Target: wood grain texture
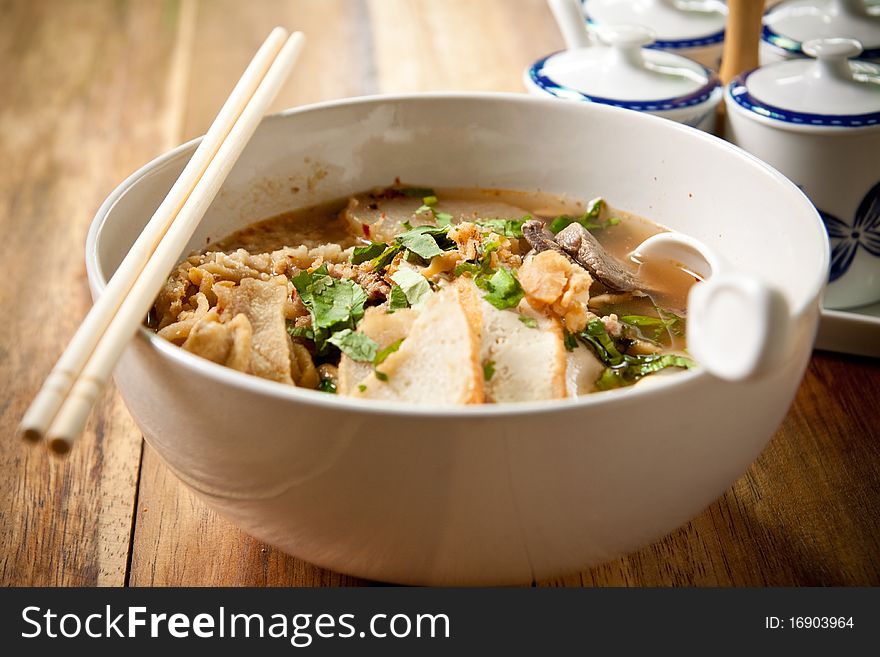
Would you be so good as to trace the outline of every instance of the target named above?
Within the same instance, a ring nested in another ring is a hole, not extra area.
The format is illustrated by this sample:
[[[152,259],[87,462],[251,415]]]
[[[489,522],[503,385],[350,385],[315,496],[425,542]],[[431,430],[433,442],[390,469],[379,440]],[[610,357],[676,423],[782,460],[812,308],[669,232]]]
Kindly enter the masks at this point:
[[[166,95],[169,57],[174,41],[176,8],[168,3],[72,3],[58,2],[5,2],[0,23],[0,75],[4,92],[0,110],[0,155],[4,164],[0,178],[0,219],[4,284],[0,288],[0,368],[0,470],[0,582],[6,584],[81,585],[124,584],[141,439],[114,390],[104,395],[82,440],[67,461],[50,459],[43,449],[27,449],[14,434],[19,418],[89,305],[83,257],[86,228],[99,204],[120,179],[168,146]]]
[[[245,68],[253,53],[275,24],[305,32],[308,40],[297,66],[273,104],[274,110],[309,102],[376,92],[369,36],[362,33],[366,20],[365,5],[359,1],[325,0],[241,2],[216,0],[198,3],[192,55],[188,63],[190,84],[180,142],[204,133],[231,88],[236,76]],[[144,452],[129,582],[133,585],[321,585],[356,584],[356,579],[330,573],[257,542],[208,510],[193,494],[181,486],[148,446]]]
[[[88,305],[81,251],[86,226],[101,200],[127,173],[160,151],[203,133],[252,53],[275,23],[305,31],[309,41],[275,108],[366,93],[461,89],[521,91],[521,70],[540,55],[563,47],[544,0],[262,0],[244,3],[231,0],[40,2],[2,3],[0,79],[8,93],[0,107],[0,155],[13,164],[0,172],[0,215],[8,285],[0,287],[0,362],[2,369],[0,464],[0,581],[5,584],[63,584],[335,586],[365,584],[361,580],[323,570],[258,542],[211,512],[172,475],[149,447],[144,448],[116,394],[107,394],[85,438],[65,464],[23,448],[10,435],[25,405]],[[762,455],[723,497],[684,527],[636,553],[585,572],[537,584],[544,586],[625,585],[703,585],[880,584],[880,362],[817,352],[785,422]],[[63,298],[66,314],[46,299]]]

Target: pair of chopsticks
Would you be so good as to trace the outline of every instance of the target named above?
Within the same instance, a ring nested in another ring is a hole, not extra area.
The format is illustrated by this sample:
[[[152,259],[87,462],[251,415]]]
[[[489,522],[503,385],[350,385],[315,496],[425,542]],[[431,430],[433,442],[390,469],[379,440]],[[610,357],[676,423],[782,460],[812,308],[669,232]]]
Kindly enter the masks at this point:
[[[304,38],[300,31],[289,35],[286,29],[276,27],[259,49],[223,106],[187,165],[147,224],[67,346],[21,421],[20,430],[25,439],[36,443],[46,437],[53,453],[65,454],[82,432],[92,408],[108,380],[114,366],[141,324],[168,275],[292,68],[301,50]]]

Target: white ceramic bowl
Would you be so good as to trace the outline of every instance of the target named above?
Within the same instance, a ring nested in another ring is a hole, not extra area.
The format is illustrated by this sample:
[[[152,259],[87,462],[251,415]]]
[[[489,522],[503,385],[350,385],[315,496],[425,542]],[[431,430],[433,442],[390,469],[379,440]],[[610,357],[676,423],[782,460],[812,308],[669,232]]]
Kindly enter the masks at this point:
[[[496,94],[442,94],[345,100],[287,111],[265,119],[190,243],[192,250],[251,221],[402,178],[417,184],[537,189],[584,198],[604,195],[611,203],[690,234],[711,246],[737,267],[784,291],[790,315],[778,328],[782,335],[781,365],[749,382],[728,383],[697,369],[641,386],[566,401],[457,408],[424,408],[335,397],[248,376],[201,359],[141,330],[118,366],[115,379],[140,429],[173,471],[215,509],[254,536],[321,566],[371,579],[424,584],[494,584],[524,582],[579,570],[641,547],[686,522],[724,492],[761,451],[787,412],[810,355],[828,261],[827,238],[813,206],[792,183],[750,155],[713,137],[661,119],[608,107]],[[195,149],[192,141],[144,166],[115,190],[97,213],[87,242],[87,269],[95,295]]]

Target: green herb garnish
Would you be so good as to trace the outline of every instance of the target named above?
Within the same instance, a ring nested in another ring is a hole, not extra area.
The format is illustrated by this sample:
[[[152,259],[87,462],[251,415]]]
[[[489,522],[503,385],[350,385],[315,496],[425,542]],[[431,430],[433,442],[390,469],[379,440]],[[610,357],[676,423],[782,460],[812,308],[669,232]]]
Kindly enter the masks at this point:
[[[415,307],[425,302],[431,293],[431,288],[429,282],[420,274],[410,269],[399,269],[391,278],[399,287],[406,299],[409,305]]]
[[[367,294],[355,281],[348,279],[335,279],[328,274],[327,264],[323,265],[313,272],[302,271],[291,279],[302,301],[309,311],[312,319],[311,329],[318,354],[326,353],[326,344],[333,334],[347,329],[352,332],[364,315],[364,304],[367,299]]]
[[[322,378],[319,383],[317,389],[322,392],[333,394],[337,394],[337,385],[332,379],[328,378]]]
[[[407,308],[409,304],[405,294],[399,285],[393,284],[389,294],[389,310],[392,311],[400,309]]]
[[[440,255],[446,250],[450,250],[455,247],[455,243],[446,237],[447,229],[446,227],[424,225],[415,227],[399,235],[395,239],[398,244],[424,259],[429,260],[435,256]]]
[[[586,210],[582,215],[578,216],[561,215],[553,219],[547,227],[554,235],[573,223],[579,223],[586,229],[590,230],[601,229],[616,225],[620,223],[620,219],[615,217],[604,221],[600,220],[601,211],[605,208],[605,201],[601,198],[596,198],[591,201]]]
[[[519,320],[528,327],[534,329],[538,327],[538,323],[535,318],[520,314],[519,316]]]
[[[505,309],[515,307],[524,296],[524,292],[515,275],[511,269],[505,267],[497,271],[489,278],[482,279],[487,291],[483,298],[498,309]]]
[[[614,342],[607,332],[603,323],[600,319],[595,319],[590,321],[584,331],[578,334],[581,339],[592,346],[596,354],[603,363],[610,366],[617,365],[623,362],[623,356],[617,348]]]
[[[355,332],[350,329],[345,329],[335,333],[326,339],[328,342],[338,347],[342,352],[353,360],[363,362],[372,362],[375,358],[377,353],[378,347],[377,343],[365,334]]]
[[[467,262],[458,264],[453,272],[457,276],[466,273],[472,274],[476,285],[486,292],[484,299],[499,309],[514,308],[524,296],[524,292],[512,269],[504,267],[498,270],[493,270],[491,263],[491,253],[499,248],[500,244],[496,242],[483,245],[481,256],[477,262]]]
[[[438,197],[433,192],[429,195],[425,195],[422,199],[423,204],[416,210],[415,214],[431,213],[438,227],[443,228],[447,228],[451,226],[453,217],[451,214],[438,211],[435,208],[439,201]],[[412,230],[412,226],[404,224],[408,230]]]
[[[358,386],[358,390],[361,392],[365,392],[367,390],[367,386],[364,384],[359,384]]]
[[[589,322],[585,330],[577,336],[592,347],[600,361],[606,366],[596,382],[597,389],[604,390],[631,385],[651,373],[670,367],[691,368],[697,365],[687,357],[671,354],[657,354],[631,355],[623,354],[614,341],[608,334],[601,320],[595,319]]]
[[[499,218],[491,219],[481,219],[476,222],[478,226],[489,229],[497,234],[512,238],[523,238],[522,228],[523,224],[533,218],[529,215],[527,215],[520,219],[503,219]]]
[[[378,257],[383,254],[388,247],[387,244],[380,242],[371,242],[371,244],[362,246],[356,246],[354,249],[350,260],[352,264],[360,264],[368,260],[371,260]]]
[[[458,277],[465,273],[469,273],[475,275],[479,273],[481,269],[480,265],[476,263],[470,262],[464,262],[457,264],[454,270],[454,276]]]
[[[566,350],[570,352],[574,351],[574,349],[578,347],[578,343],[576,337],[571,333],[567,330],[564,330],[564,345]]]
[[[378,271],[388,266],[393,260],[396,255],[400,252],[402,247],[400,245],[394,244],[386,247],[384,251],[379,256],[372,259],[371,262],[373,270]]]
[[[386,382],[388,381],[388,374],[387,374],[376,369],[374,373],[376,377],[379,381]]]
[[[435,211],[434,214],[435,219],[438,226],[443,228],[447,228],[451,226],[453,217],[450,213],[440,212]]]
[[[400,339],[390,344],[384,348],[378,351],[373,361],[375,366],[377,367],[383,363],[390,355],[398,350],[405,339],[400,337]]]
[[[448,213],[437,211],[433,206],[438,202],[436,197],[425,197],[423,205],[416,210],[415,214],[431,213],[438,227],[443,228],[447,228],[451,226],[453,216]],[[407,229],[412,229],[411,224]],[[431,204],[427,202],[431,200]]]
[[[641,315],[624,315],[619,318],[621,322],[634,326],[642,328],[647,327],[653,328],[658,327],[664,327],[665,323],[661,318]]]
[[[495,371],[495,362],[492,360],[487,360],[483,365],[483,375],[486,382],[490,381],[494,375]]]
[[[659,343],[665,334],[680,336],[684,334],[684,319],[671,312],[655,307],[659,316],[631,315],[624,315],[619,318],[622,323],[638,329],[642,336]]]
[[[696,363],[688,357],[671,354],[648,354],[633,356],[627,355],[623,357],[623,362],[616,366],[606,367],[596,382],[597,389],[604,390],[631,385],[645,376],[669,367],[673,367],[689,369],[695,367]]]

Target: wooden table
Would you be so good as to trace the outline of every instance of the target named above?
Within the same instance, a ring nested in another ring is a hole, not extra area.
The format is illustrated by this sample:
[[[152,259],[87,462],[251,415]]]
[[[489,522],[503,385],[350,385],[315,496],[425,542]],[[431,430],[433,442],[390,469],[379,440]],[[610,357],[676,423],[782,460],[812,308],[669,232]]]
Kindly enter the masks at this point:
[[[256,47],[275,23],[305,31],[310,39],[295,72],[275,104],[276,108],[369,93],[453,89],[520,91],[523,66],[563,44],[543,0],[235,0],[128,1],[0,0],[0,217],[3,284],[0,291],[0,584],[30,585],[357,585],[361,580],[323,570],[259,543],[212,513],[177,481],[142,439],[114,389],[106,392],[82,440],[65,461],[17,442],[13,431],[24,409],[89,305],[83,260],[85,230],[103,198],[130,172],[160,153],[203,132]],[[880,585],[880,362],[816,352],[786,420],[763,454],[724,496],[687,525],[637,554],[542,585]]]

